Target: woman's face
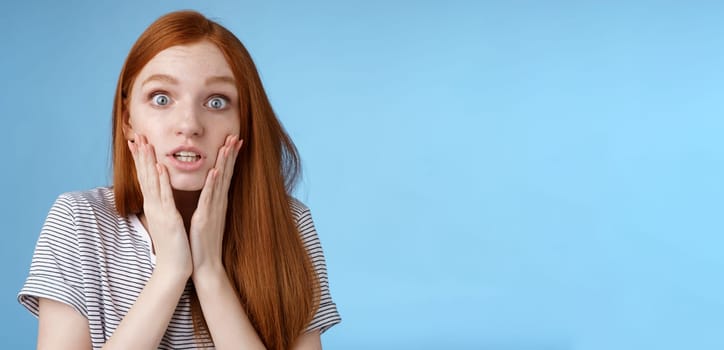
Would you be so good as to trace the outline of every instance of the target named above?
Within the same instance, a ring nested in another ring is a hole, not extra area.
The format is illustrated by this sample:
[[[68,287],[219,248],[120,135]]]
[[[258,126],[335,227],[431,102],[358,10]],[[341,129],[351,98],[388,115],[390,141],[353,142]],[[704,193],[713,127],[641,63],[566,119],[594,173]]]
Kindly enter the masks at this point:
[[[218,47],[206,40],[189,45],[173,46],[160,52],[146,64],[136,78],[131,89],[130,104],[128,108],[130,115],[124,130],[126,137],[133,140],[138,135],[145,136],[150,144],[154,146],[157,162],[167,167],[172,188],[185,191],[201,190],[208,172],[214,165],[218,151],[228,135],[238,135],[240,131],[238,96],[234,77],[230,68]]]

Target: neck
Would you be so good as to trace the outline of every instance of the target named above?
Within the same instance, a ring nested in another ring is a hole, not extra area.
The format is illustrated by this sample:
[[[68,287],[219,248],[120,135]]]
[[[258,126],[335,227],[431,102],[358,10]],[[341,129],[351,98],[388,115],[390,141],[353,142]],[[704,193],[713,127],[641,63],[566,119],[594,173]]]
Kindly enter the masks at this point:
[[[177,210],[178,210],[184,222],[185,227],[187,232],[189,231],[191,219],[197,207],[201,191],[187,191],[173,190],[173,194]]]

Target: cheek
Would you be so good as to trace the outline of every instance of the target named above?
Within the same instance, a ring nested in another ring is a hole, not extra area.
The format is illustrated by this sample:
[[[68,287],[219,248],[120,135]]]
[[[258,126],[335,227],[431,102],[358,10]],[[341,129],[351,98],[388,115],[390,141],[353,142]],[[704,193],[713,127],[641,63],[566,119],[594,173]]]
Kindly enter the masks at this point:
[[[133,131],[137,134],[146,136],[149,140],[149,143],[154,144],[153,139],[156,139],[161,133],[163,126],[158,123],[158,121],[163,119],[158,116],[158,111],[153,110],[144,106],[134,106],[132,105],[129,111],[130,112],[129,123]]]
[[[135,105],[136,104],[131,103],[128,111],[129,111],[128,123],[133,131],[137,134],[144,134],[146,130],[146,126],[144,122],[147,118],[144,118],[145,114],[142,109]]]
[[[240,134],[241,128],[240,121],[238,117],[233,118],[235,119],[230,120],[228,124],[226,126],[226,134],[231,135],[237,135],[241,136]]]
[[[240,135],[240,124],[238,119],[232,121],[230,117],[229,119],[225,120],[222,122],[217,123],[212,127],[207,127],[207,132],[213,136],[211,138],[215,144],[219,147],[223,145],[225,141],[227,136],[232,135]]]

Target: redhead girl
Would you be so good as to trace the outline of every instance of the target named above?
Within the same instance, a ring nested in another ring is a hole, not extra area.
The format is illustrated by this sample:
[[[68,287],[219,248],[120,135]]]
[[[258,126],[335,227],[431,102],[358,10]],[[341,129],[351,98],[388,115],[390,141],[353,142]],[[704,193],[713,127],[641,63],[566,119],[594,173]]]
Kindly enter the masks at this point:
[[[122,69],[115,94],[113,117],[113,186],[62,194],[53,205],[40,234],[26,283],[19,294],[19,301],[39,318],[38,343],[39,349],[321,349],[320,335],[341,320],[329,292],[325,262],[309,209],[290,196],[300,167],[296,149],[273,112],[251,57],[238,39],[225,28],[193,11],[169,13],[150,25],[133,46]]]

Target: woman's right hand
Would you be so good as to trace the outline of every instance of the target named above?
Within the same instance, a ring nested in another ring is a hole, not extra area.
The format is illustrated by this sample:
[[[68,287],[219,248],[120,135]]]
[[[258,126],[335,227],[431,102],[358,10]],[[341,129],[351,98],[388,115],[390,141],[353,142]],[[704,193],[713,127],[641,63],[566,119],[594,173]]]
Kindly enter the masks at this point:
[[[128,145],[133,157],[138,179],[143,196],[143,208],[147,229],[151,237],[156,255],[156,268],[161,269],[168,273],[178,273],[180,277],[188,278],[193,270],[193,266],[190,248],[186,232],[182,218],[176,207],[167,169],[157,162],[153,146],[149,144],[145,136],[135,135],[135,142],[128,141]]]

